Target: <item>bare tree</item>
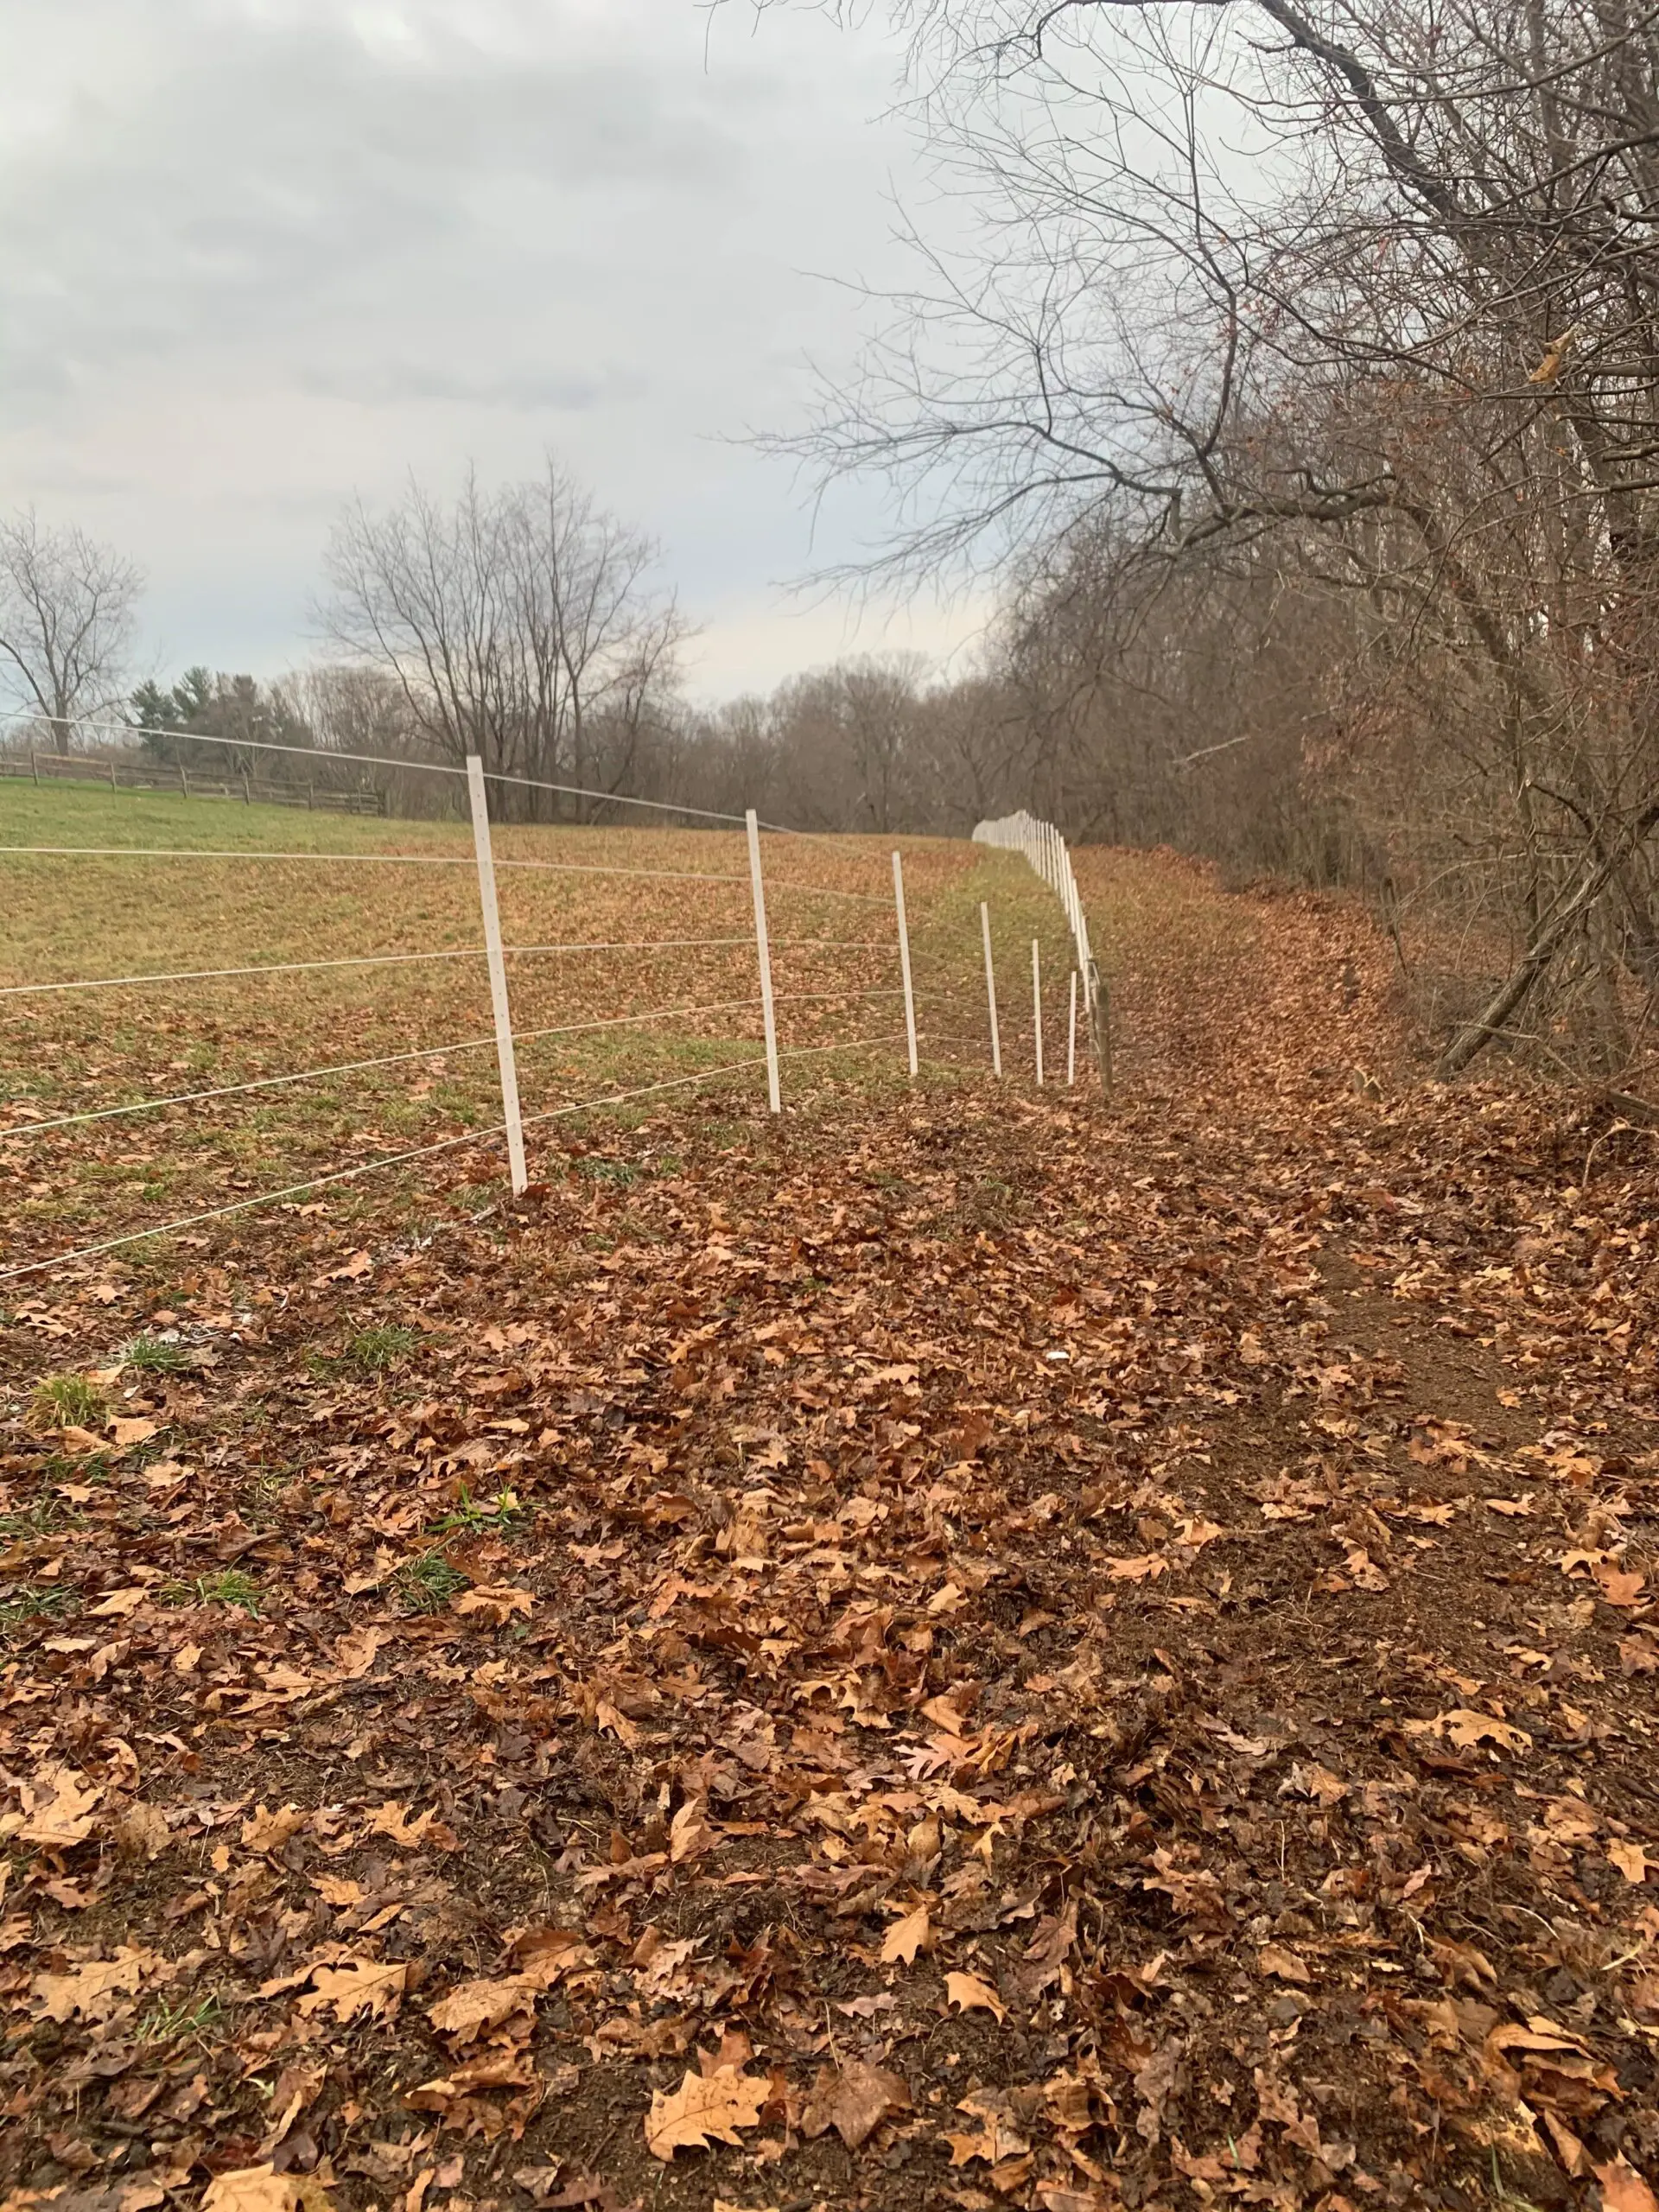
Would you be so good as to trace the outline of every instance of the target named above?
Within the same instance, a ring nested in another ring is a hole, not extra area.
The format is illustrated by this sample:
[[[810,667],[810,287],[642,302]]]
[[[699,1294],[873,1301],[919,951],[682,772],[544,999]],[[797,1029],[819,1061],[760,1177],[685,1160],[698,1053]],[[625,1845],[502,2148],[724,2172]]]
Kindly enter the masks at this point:
[[[686,632],[671,599],[652,588],[656,549],[649,539],[605,512],[550,459],[539,480],[486,493],[470,471],[454,505],[445,507],[413,483],[399,506],[377,516],[359,502],[339,520],[326,557],[331,596],[321,614],[328,639],[352,659],[380,669],[398,685],[415,734],[436,756],[454,760],[475,752],[493,773],[533,784],[572,785],[572,805],[554,806],[547,792],[524,789],[520,810],[531,816],[586,811],[581,791],[622,790],[633,772],[654,702],[676,683],[677,650]]]
[[[122,707],[134,645],[136,607],[144,585],[139,569],[77,528],[53,529],[43,524],[32,508],[0,523],[0,683],[24,709],[37,713],[49,727],[55,747],[68,750],[79,722]]]
[[[1616,0],[893,0],[888,14],[912,35],[918,127],[980,217],[958,251],[914,240],[923,266],[850,389],[829,391],[809,432],[783,442],[822,469],[884,472],[902,503],[888,560],[901,569],[982,560],[1033,576],[1018,662],[1046,773],[1100,739],[1108,694],[1120,715],[1109,750],[1123,766],[1125,713],[1147,779],[1189,827],[1255,762],[1257,794],[1306,795],[1309,828],[1345,766],[1358,811],[1385,788],[1395,799],[1382,872],[1459,901],[1490,975],[1453,1020],[1440,1064],[1453,1073],[1532,1007],[1540,1049],[1558,1052],[1573,995],[1598,995],[1616,1058],[1624,1006],[1647,1020],[1659,964],[1659,760],[1650,737],[1659,696],[1659,123],[1654,12]],[[1254,703],[1227,668],[1229,628],[1235,653],[1264,653],[1272,678]]]

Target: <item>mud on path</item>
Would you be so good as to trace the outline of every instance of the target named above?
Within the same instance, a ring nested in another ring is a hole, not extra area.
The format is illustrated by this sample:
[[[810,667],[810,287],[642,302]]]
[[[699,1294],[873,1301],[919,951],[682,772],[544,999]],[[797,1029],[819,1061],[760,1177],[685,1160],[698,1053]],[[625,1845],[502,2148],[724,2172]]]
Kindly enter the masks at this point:
[[[374,2206],[1028,2207],[1652,2205],[1659,2011],[1651,1246],[1659,1200],[1648,1143],[1560,1093],[1425,1088],[1393,1026],[1388,950],[1345,909],[1295,898],[1229,897],[1176,861],[1087,855],[1078,874],[1117,980],[1123,1098],[969,1087],[794,1122],[680,1109],[582,1158],[527,1210],[407,1251],[352,1249],[322,1217],[245,1230],[238,1247],[51,1289],[8,1319],[0,1759],[7,1775],[0,2171],[10,2200],[84,2212]],[[92,1426],[46,1433],[29,1395],[44,1373],[102,1376]],[[112,1363],[137,1335],[182,1348],[172,1368]]]

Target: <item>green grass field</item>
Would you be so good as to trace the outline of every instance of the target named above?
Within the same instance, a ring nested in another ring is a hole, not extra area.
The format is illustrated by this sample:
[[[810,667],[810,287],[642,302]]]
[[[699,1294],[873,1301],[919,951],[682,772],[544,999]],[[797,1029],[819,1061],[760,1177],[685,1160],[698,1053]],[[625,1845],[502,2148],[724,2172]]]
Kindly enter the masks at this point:
[[[500,1110],[470,830],[459,823],[383,821],[74,786],[0,785],[0,988],[187,972],[190,979],[0,996],[0,1268],[492,1128]],[[716,1092],[751,1105],[765,1088],[746,844],[730,832],[512,827],[495,835],[503,931],[508,946],[613,949],[522,951],[508,963],[524,1107],[542,1173],[594,1119],[575,1105],[738,1065],[739,1072],[603,1109],[607,1119],[634,1122]],[[785,1094],[791,1110],[821,1110],[854,1089],[903,1083],[903,1023],[887,840],[770,837],[764,849]],[[1020,861],[945,840],[902,840],[927,1081],[954,1080],[988,1060],[977,905],[988,897],[995,917],[1005,1055],[1012,1073],[1031,1063],[1030,939],[1043,940],[1051,1077],[1062,1073],[1068,944],[1058,905]],[[431,1180],[499,1175],[499,1145],[492,1141],[337,1185],[328,1203],[343,1217],[404,1215],[427,1204]],[[214,977],[198,971],[369,959],[386,963]],[[267,1086],[213,1100],[189,1095],[252,1084]],[[110,1111],[160,1099],[188,1101],[141,1113]]]

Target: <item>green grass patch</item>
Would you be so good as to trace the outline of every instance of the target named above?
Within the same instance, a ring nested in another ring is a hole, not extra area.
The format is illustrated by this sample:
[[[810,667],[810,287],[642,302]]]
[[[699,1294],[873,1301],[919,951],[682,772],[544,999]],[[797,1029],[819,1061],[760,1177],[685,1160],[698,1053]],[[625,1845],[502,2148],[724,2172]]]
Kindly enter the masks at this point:
[[[446,1610],[454,1597],[467,1586],[467,1579],[437,1550],[426,1552],[403,1565],[392,1578],[396,1592],[406,1612],[429,1614]]]
[[[240,1610],[257,1618],[262,1614],[263,1593],[259,1586],[247,1573],[232,1568],[188,1580],[167,1585],[162,1592],[162,1602],[175,1605],[222,1605]]]
[[[140,1372],[174,1375],[188,1370],[194,1364],[191,1354],[182,1344],[174,1340],[142,1335],[132,1339],[118,1355],[123,1365]]]
[[[135,2031],[135,2038],[140,2044],[164,2044],[200,2037],[219,2024],[225,2013],[219,1998],[210,1994],[193,2000],[181,1999],[175,2003],[159,1998],[141,2018]]]
[[[60,1585],[42,1583],[15,1586],[7,1597],[0,1598],[0,1638],[10,1638],[38,1618],[60,1619],[68,1617],[76,1609],[75,1593]]]
[[[35,1428],[59,1428],[75,1427],[90,1429],[102,1425],[110,1416],[110,1402],[104,1389],[83,1374],[69,1372],[45,1377],[36,1384],[29,1400],[29,1420]]]

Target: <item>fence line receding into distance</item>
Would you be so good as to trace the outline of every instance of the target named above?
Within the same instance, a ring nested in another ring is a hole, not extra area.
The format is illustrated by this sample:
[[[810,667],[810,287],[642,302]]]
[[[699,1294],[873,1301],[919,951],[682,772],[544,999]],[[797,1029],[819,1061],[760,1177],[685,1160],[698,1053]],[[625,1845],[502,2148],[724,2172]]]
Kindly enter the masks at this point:
[[[1021,810],[1010,816],[977,823],[973,832],[973,842],[1020,854],[1060,900],[1073,944],[1077,975],[1081,978],[1084,1009],[1103,1090],[1110,1095],[1112,1075],[1109,991],[1090,946],[1087,918],[1065,838],[1055,826]],[[1001,1069],[988,927],[986,924],[985,954],[994,1055]],[[1033,990],[1040,997],[1036,946],[1033,943]],[[1037,1080],[1042,1081],[1039,1042]],[[1074,1071],[1074,1054],[1069,1052],[1069,1066]]]
[[[434,866],[467,868],[474,876],[479,944],[316,959],[194,967],[170,963],[155,972],[20,981],[0,986],[0,1004],[27,1007],[78,1002],[84,994],[150,994],[174,986],[199,988],[236,979],[245,991],[266,980],[327,969],[408,970],[426,963],[477,962],[490,986],[491,1033],[462,1035],[441,1045],[412,1039],[408,1051],[361,1053],[321,1066],[251,1073],[249,1080],[189,1087],[147,1083],[143,1097],[111,1099],[107,1090],[81,1111],[42,1113],[16,1095],[0,1125],[0,1145],[13,1163],[32,1139],[89,1124],[124,1126],[128,1116],[162,1116],[164,1127],[209,1103],[308,1086],[328,1106],[328,1085],[372,1071],[495,1049],[498,1111],[488,1124],[428,1143],[400,1147],[337,1170],[38,1256],[0,1262],[0,1282],[38,1274],[244,1212],[469,1146],[505,1143],[512,1187],[518,1194],[529,1185],[523,1131],[563,1117],[724,1079],[748,1081],[750,1070],[766,1070],[769,1109],[780,1110],[784,1070],[820,1055],[900,1048],[912,1079],[918,1070],[918,1039],[955,1046],[950,1021],[938,1029],[918,1026],[917,999],[946,1006],[948,994],[916,988],[901,861],[893,855],[891,885],[867,891],[782,875],[768,881],[762,867],[761,825],[753,812],[738,819],[748,840],[749,868],[728,872],[715,854],[708,868],[649,868],[497,854],[486,791],[493,780],[471,761],[466,774],[474,836],[471,854],[333,850],[256,851],[150,845],[0,845],[0,863],[46,867],[143,860],[162,871],[203,861],[235,861],[258,870],[303,862],[307,868],[372,865],[390,884],[400,863],[421,880]],[[575,932],[566,941],[518,945],[506,940],[496,907],[495,879],[505,868],[526,872],[515,879],[610,877],[688,887],[698,884],[732,909],[706,934],[653,938],[632,931]],[[513,976],[523,978],[525,963],[583,954],[631,956],[618,974],[619,991],[659,953],[702,950],[739,957],[747,944],[754,954],[754,996],[703,989],[638,1010],[626,1007],[600,1020],[520,1026],[512,1012]],[[656,1024],[692,1023],[683,1042],[738,1047],[715,1065],[658,1083],[615,1085],[602,1093],[525,1111],[520,1101],[518,1047],[543,1039],[578,1037],[601,1031],[647,1032]],[[800,1045],[779,1044],[778,1014],[810,1002],[822,1010],[811,1019],[821,1029],[831,1001],[846,1007],[848,1028],[859,1031],[856,1009],[904,1006],[903,1028]],[[885,909],[885,918],[832,934],[769,933],[766,899],[803,896]],[[772,955],[784,950],[811,961],[822,954],[843,968],[844,988],[773,989]],[[696,1028],[695,1022],[737,1012],[759,1014],[765,1051],[739,1057],[742,1042]],[[870,963],[848,965],[848,956],[894,954],[892,985],[874,986]],[[819,841],[788,849],[806,857]],[[366,1114],[358,1124],[384,1137]],[[836,840],[840,854],[863,851]]]

